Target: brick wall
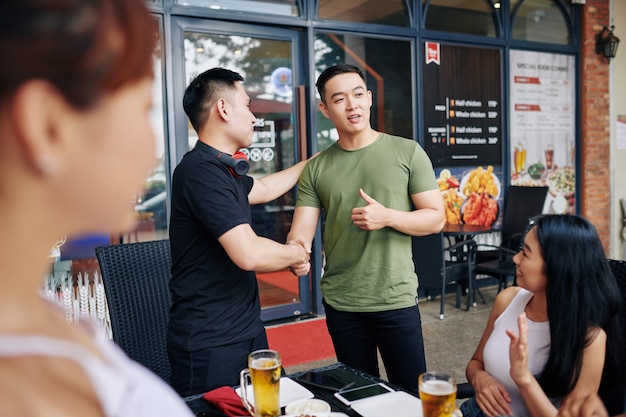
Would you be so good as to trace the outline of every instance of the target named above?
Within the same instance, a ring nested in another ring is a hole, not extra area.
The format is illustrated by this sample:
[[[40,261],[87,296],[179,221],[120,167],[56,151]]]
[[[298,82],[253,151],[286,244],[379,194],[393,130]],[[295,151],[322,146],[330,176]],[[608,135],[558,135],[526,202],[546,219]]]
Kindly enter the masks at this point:
[[[581,168],[578,172],[581,189],[580,197],[581,205],[581,214],[591,221],[597,229],[605,247],[605,251],[609,254],[610,240],[611,207],[610,176],[610,151],[609,66],[606,58],[595,53],[595,35],[605,26],[610,26],[609,0],[587,0],[582,17],[581,50],[581,140],[581,146],[578,150],[581,158]]]

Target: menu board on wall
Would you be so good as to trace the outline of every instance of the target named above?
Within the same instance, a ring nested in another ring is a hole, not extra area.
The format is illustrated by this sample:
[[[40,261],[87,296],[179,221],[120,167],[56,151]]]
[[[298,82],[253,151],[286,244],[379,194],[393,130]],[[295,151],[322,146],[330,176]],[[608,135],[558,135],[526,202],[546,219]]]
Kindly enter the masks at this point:
[[[431,158],[435,167],[451,167],[489,165],[501,165],[501,112],[501,51],[496,49],[449,45],[432,42],[425,42],[426,58],[423,65],[424,135],[425,149]]]
[[[531,186],[549,186],[550,190],[544,211],[554,213],[575,212],[575,58],[570,55],[511,50],[510,55],[510,158],[510,176],[512,185]]]
[[[432,42],[424,42],[425,57],[423,69],[424,148],[432,161],[444,199],[447,224],[469,224],[490,227],[496,226],[502,214],[502,152],[501,53],[499,49],[449,45]]]

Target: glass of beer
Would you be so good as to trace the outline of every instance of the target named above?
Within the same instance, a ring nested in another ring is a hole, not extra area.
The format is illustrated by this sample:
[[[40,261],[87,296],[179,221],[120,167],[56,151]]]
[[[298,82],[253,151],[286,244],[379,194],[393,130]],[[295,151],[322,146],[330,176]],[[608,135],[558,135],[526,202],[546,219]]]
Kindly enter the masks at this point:
[[[520,141],[516,147],[515,145],[514,152],[514,163],[515,173],[519,174],[523,173],[525,168],[526,158],[526,152],[525,145]]]
[[[240,377],[240,382],[243,404],[254,417],[275,417],[280,416],[281,412],[280,407],[280,390],[281,364],[280,354],[274,350],[265,349],[255,351],[249,354],[248,359],[248,369],[241,370]],[[247,391],[248,379],[251,380],[254,402],[254,404],[249,404]]]
[[[423,417],[463,417],[461,412],[455,405],[457,388],[455,378],[447,374],[436,372],[427,372],[419,375],[419,392],[423,410]]]
[[[553,156],[554,150],[552,145],[548,145],[548,146],[545,151],[545,155],[546,167],[547,170],[551,170],[553,166]]]

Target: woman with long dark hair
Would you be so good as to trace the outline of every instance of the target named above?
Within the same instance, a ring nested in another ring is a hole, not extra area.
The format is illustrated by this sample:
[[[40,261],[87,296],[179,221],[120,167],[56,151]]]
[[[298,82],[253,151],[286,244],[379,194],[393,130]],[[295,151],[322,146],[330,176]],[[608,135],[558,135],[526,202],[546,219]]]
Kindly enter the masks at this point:
[[[515,257],[517,286],[507,288],[496,297],[486,328],[475,352],[466,369],[466,374],[476,393],[475,397],[463,404],[462,409],[466,417],[478,415],[556,416],[561,399],[572,397],[584,397],[597,392],[603,379],[610,380],[618,372],[620,335],[617,319],[619,290],[607,263],[603,247],[594,227],[582,217],[573,215],[551,215],[538,218],[525,236],[522,248]]]

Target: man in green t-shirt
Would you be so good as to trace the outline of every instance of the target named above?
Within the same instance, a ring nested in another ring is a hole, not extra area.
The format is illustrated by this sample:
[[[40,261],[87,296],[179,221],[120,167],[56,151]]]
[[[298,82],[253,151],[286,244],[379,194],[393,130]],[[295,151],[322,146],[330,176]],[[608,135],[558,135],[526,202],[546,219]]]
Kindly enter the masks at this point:
[[[426,235],[440,232],[444,222],[444,206],[430,160],[417,142],[375,131],[370,125],[371,91],[367,90],[363,73],[356,66],[338,65],[325,69],[316,83],[321,99],[320,110],[335,126],[339,135],[339,140],[308,163],[299,181],[297,204],[288,241],[312,242],[322,209],[326,215],[323,242],[326,259],[321,285],[328,329],[339,361],[373,375],[379,376],[376,350],[380,351],[390,382],[417,394],[417,376],[426,369],[420,315],[417,305],[417,281],[412,258],[411,236]],[[299,276],[309,271],[294,269]]]

